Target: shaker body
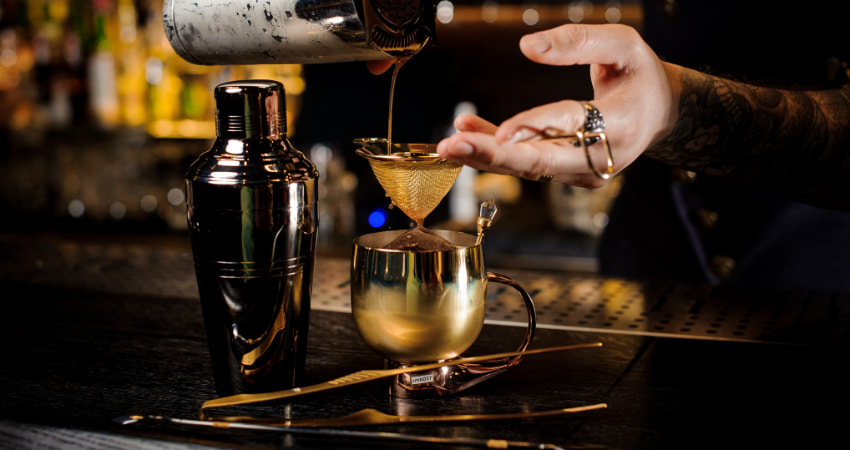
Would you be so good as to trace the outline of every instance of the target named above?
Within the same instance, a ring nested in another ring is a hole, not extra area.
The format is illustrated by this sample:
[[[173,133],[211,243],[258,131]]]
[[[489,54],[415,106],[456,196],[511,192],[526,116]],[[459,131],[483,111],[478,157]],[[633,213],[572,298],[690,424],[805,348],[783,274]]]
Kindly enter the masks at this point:
[[[300,383],[305,363],[317,224],[318,175],[312,163],[289,145],[287,140],[262,138],[236,139],[219,136],[212,148],[192,164],[186,176],[187,214],[198,285],[217,391],[222,396],[240,393],[261,392],[291,388]]]
[[[255,64],[306,64],[389,59],[416,53],[433,38],[435,25],[435,8],[433,0],[408,0],[401,2],[394,0],[272,0],[261,2],[249,0],[163,0],[163,22],[168,40],[178,55],[190,63],[206,65]]]

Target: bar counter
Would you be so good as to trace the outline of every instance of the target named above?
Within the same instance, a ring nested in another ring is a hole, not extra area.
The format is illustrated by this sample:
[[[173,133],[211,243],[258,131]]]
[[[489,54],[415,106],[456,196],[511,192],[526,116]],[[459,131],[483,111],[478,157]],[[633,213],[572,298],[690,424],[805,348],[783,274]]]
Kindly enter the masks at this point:
[[[605,403],[608,408],[536,419],[365,426],[311,431],[221,429],[152,420],[123,425],[114,419],[133,414],[196,420],[201,404],[215,395],[188,240],[152,238],[133,240],[18,233],[0,234],[0,281],[3,287],[2,364],[0,371],[0,448],[473,448],[501,440],[537,448],[830,448],[847,444],[848,336],[850,329],[850,296],[825,293],[785,292],[602,279],[586,274],[489,269],[514,277],[531,292],[537,306],[539,325],[531,349],[601,341],[601,347],[527,356],[517,367],[456,396],[432,399],[390,398],[380,380],[266,404],[241,407],[241,413],[259,416],[303,418],[338,417],[369,407],[395,415],[492,414],[547,410]],[[317,383],[365,369],[382,369],[382,359],[361,342],[347,308],[347,259],[320,255],[314,283],[305,385]],[[481,335],[467,356],[514,350],[523,337],[522,316],[514,313],[509,292],[490,293],[488,319]],[[440,443],[397,440],[398,436],[440,438]]]

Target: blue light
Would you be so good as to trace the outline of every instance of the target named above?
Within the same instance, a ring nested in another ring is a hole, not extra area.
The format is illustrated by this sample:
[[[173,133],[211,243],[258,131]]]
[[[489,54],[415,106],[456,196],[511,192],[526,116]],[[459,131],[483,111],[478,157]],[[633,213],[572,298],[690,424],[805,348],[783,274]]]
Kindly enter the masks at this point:
[[[386,222],[387,218],[387,213],[382,209],[377,209],[370,213],[368,220],[368,224],[374,228],[379,228],[383,226]]]

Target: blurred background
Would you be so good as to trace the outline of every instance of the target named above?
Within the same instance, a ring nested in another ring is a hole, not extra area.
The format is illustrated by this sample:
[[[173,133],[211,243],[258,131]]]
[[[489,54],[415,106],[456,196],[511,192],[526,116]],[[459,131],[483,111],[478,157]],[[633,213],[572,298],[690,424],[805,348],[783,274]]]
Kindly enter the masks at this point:
[[[353,236],[381,229],[408,227],[408,220],[390,205],[365,162],[354,156],[353,138],[387,135],[390,74],[370,75],[362,63],[255,66],[196,66],[181,60],[169,46],[162,27],[162,0],[0,0],[0,233],[38,232],[124,239],[166,239],[187,243],[183,175],[192,161],[209,148],[215,135],[213,89],[220,82],[248,78],[271,78],[282,82],[286,89],[290,141],[318,166],[321,176],[319,249],[326,254],[348,256]],[[393,139],[412,142],[435,142],[454,131],[451,124],[457,113],[474,112],[496,124],[529,107],[564,99],[592,99],[587,67],[547,67],[526,61],[517,48],[521,35],[569,22],[624,23],[641,29],[642,15],[639,4],[630,0],[535,1],[439,1],[437,41],[403,66],[396,86]],[[499,206],[499,215],[485,242],[490,265],[594,271],[596,239],[607,223],[607,211],[619,184],[592,191],[477,172],[466,168],[450,194],[426,222],[426,227],[473,230],[479,203],[492,196]]]

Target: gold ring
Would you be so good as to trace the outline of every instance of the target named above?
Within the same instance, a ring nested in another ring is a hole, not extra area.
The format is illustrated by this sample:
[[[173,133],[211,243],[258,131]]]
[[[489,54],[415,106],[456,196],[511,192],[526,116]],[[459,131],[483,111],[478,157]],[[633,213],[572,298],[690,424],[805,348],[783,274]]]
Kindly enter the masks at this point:
[[[577,130],[576,135],[579,145],[584,151],[589,168],[595,176],[601,179],[606,180],[610,179],[613,175],[615,171],[614,163],[607,135],[603,132],[586,133]],[[587,137],[595,137],[604,144],[605,150],[605,158],[606,166],[604,171],[600,171],[594,163],[588,148]]]
[[[561,130],[549,127],[543,130],[539,138],[545,140],[552,140],[569,139],[575,141],[575,145],[583,150],[589,168],[594,175],[600,179],[607,180],[613,176],[615,169],[612,152],[605,132],[586,132],[581,130],[577,130],[573,133],[566,133]],[[593,144],[588,142],[593,139],[603,144],[604,150],[605,166],[601,171],[594,162],[589,149]],[[546,177],[541,177],[541,181]]]

